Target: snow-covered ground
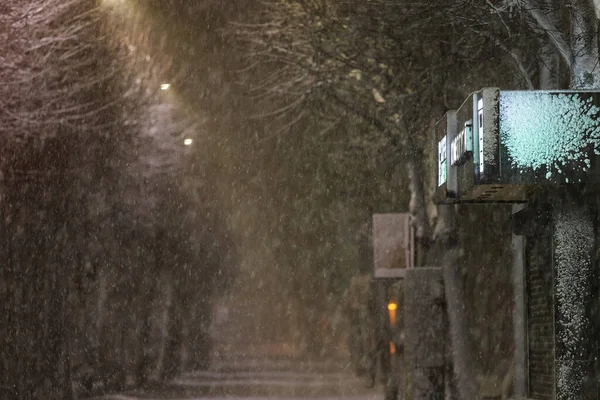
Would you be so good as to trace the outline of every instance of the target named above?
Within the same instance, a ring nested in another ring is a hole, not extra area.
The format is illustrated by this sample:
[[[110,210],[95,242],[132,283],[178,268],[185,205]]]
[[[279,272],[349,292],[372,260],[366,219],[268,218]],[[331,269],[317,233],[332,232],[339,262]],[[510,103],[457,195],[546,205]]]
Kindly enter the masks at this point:
[[[280,397],[264,396],[260,397],[256,396],[252,397],[239,397],[224,396],[220,397],[192,397],[172,398],[169,400],[191,400],[200,399],[223,400],[230,400],[234,399],[247,400],[260,400],[267,399],[290,400],[295,400],[306,399],[309,397]],[[348,400],[379,400],[383,399],[383,395],[375,394],[367,394],[369,395],[347,396],[337,396],[315,397],[313,398],[320,400],[339,400],[343,399]],[[132,395],[114,395],[101,398],[104,400],[136,400],[140,399],[149,400],[167,400],[163,397],[136,397]]]
[[[187,373],[176,379],[166,388],[153,391],[137,391],[121,394],[109,395],[95,398],[94,400],[157,400],[238,399],[247,400],[272,399],[292,400],[301,399],[335,400],[340,399],[363,400],[383,400],[382,388],[367,389],[362,381],[344,368],[337,368],[325,360],[321,362],[282,362],[263,359],[216,363],[210,370]]]

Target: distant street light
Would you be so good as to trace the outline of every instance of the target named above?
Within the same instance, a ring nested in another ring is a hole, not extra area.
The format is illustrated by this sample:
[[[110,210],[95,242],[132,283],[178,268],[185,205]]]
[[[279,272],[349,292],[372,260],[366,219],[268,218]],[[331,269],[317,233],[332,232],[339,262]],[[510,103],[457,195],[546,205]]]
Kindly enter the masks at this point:
[[[165,91],[169,89],[171,85],[167,83],[163,83],[163,85],[162,83],[160,87],[161,89],[161,90]]]
[[[193,142],[194,141],[190,138],[186,138],[185,140],[184,138],[184,145],[186,146],[190,146]]]
[[[396,314],[398,306],[396,302],[393,300],[389,300],[387,308],[388,308],[389,316],[390,327],[391,327],[394,332],[396,328]],[[393,340],[389,342],[389,350],[390,354],[394,355],[396,352],[396,346],[394,341]]]
[[[397,303],[393,302],[395,301],[391,301],[388,303],[388,307],[390,324],[392,327],[396,325],[396,317]]]

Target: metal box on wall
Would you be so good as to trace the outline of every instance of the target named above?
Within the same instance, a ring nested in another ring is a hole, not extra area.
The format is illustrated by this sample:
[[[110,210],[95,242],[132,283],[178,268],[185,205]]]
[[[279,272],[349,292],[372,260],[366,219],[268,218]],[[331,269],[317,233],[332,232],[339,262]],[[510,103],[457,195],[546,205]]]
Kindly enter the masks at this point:
[[[535,185],[557,185],[573,183],[600,183],[600,92],[584,91],[502,91],[497,88],[485,88],[474,93],[456,110],[449,111],[437,127],[438,147],[438,188],[435,199],[442,203],[467,202],[522,202],[527,200],[527,194]],[[442,173],[442,160],[446,170]]]
[[[374,278],[403,278],[407,268],[412,268],[414,261],[414,235],[410,213],[391,213],[387,214],[373,214],[373,219],[372,223],[373,235]]]

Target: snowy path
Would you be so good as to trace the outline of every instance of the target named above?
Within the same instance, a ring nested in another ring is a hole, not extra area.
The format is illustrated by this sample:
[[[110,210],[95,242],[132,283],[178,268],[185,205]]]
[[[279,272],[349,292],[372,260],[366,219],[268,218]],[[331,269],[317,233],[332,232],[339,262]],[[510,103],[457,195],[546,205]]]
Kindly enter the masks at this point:
[[[333,400],[341,399],[360,400],[382,400],[381,389],[366,389],[362,381],[350,373],[325,362],[310,363],[259,361],[248,360],[229,363],[221,363],[214,366],[211,370],[188,373],[173,381],[169,387],[159,391],[151,392],[138,391],[121,394],[98,397],[93,400],[187,400],[210,399],[216,400],[225,399],[257,400],[268,399],[293,400],[306,399]]]
[[[275,397],[271,396],[264,396],[260,397],[256,396],[252,397],[234,396],[223,396],[187,397],[173,398],[157,397],[149,397],[145,395],[141,397],[137,397],[133,395],[115,395],[98,398],[104,400],[199,400],[203,399],[216,400],[231,400],[235,399],[244,400],[263,400],[267,399],[288,400],[314,399],[319,400],[382,400],[384,395],[374,394],[367,394],[369,395],[345,396],[329,396],[307,397],[285,397],[279,396]]]

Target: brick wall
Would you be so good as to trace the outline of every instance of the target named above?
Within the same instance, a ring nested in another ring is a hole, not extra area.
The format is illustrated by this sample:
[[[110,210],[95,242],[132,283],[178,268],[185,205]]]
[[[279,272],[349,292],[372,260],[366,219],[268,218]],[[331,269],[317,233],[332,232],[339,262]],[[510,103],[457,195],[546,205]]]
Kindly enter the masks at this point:
[[[535,236],[527,237],[526,254],[526,271],[528,302],[527,306],[528,314],[529,349],[528,353],[529,365],[529,398],[539,400],[553,399],[555,394],[555,382],[554,363],[555,355],[554,322],[553,270],[551,250],[551,238],[550,229],[547,229]]]

